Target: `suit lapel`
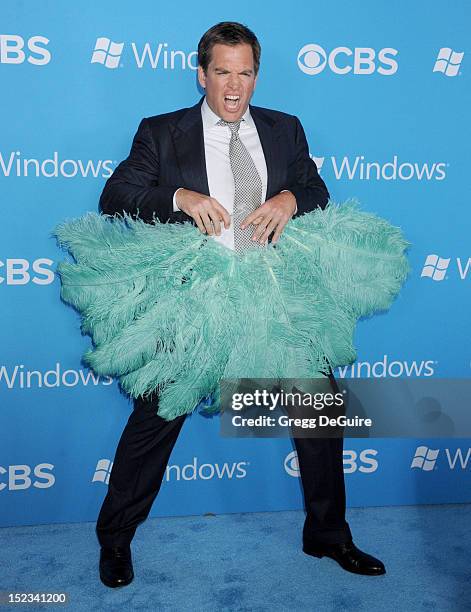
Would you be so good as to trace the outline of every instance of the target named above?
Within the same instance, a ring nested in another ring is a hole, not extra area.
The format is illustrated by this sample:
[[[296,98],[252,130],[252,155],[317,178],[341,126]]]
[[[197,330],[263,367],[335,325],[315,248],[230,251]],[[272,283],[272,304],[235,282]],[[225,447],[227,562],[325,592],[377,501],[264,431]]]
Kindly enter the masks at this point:
[[[266,199],[268,199],[280,190],[282,152],[277,150],[278,148],[277,142],[279,135],[276,129],[276,122],[266,114],[258,107],[250,106],[250,112],[256,126],[265,158],[267,169],[267,188]]]
[[[181,173],[185,182],[185,187],[204,194],[209,195],[209,189],[207,175],[204,143],[203,126],[201,114],[201,105],[204,97],[199,102],[185,113],[177,123],[172,126],[172,134],[177,157],[180,167]]]

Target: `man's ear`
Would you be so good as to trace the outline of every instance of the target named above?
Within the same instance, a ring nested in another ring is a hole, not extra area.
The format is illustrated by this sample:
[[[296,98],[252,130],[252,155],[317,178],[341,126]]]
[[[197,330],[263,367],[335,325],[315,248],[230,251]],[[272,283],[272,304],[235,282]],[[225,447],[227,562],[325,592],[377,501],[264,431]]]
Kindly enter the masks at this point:
[[[198,80],[200,85],[204,90],[206,86],[206,75],[202,67],[200,66],[198,66]]]

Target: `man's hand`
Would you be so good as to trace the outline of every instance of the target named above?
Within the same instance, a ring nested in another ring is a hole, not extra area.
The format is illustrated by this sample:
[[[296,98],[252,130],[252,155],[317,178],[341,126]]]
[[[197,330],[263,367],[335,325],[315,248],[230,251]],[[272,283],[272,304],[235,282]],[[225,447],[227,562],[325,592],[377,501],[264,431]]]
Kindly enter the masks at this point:
[[[253,235],[253,240],[257,240],[262,244],[266,243],[271,233],[275,232],[272,240],[272,244],[276,243],[286,224],[290,220],[296,209],[296,198],[290,191],[284,191],[267,200],[255,211],[247,216],[240,225],[243,230],[251,223],[257,227]]]
[[[211,235],[215,234],[221,236],[221,221],[226,229],[229,228],[231,220],[229,212],[214,198],[200,193],[183,188],[180,188],[176,195],[176,203],[181,210],[194,219],[200,231]]]

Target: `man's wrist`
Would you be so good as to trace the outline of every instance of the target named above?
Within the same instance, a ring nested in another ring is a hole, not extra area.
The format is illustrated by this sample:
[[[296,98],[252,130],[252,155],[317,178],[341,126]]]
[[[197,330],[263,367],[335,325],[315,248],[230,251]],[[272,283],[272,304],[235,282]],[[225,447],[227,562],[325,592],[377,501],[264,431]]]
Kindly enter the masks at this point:
[[[280,192],[280,193],[287,192],[291,193],[293,196],[294,197],[295,197],[290,190],[285,189]],[[293,215],[297,213],[298,208],[297,207],[297,201],[295,205],[295,211],[294,209]],[[295,199],[296,201],[296,198]]]

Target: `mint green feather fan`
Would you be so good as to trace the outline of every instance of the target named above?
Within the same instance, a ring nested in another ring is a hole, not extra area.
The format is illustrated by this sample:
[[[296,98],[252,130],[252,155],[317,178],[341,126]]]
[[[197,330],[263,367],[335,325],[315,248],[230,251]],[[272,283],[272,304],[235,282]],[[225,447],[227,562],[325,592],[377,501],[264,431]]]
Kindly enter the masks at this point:
[[[83,355],[83,362],[99,375],[116,377],[124,391],[134,398],[157,391],[159,395],[159,415],[168,420],[194,410],[203,398],[215,393],[217,408],[219,381],[224,378],[311,378],[325,375],[326,368],[350,364],[357,358],[352,340],[357,319],[389,308],[410,271],[405,252],[409,245],[399,229],[376,215],[360,211],[353,200],[339,206],[331,201],[325,210],[318,209],[289,221],[276,245],[251,250],[242,256],[203,234],[191,224],[146,223],[126,215],[123,219],[90,213],[81,218],[62,223],[53,231],[58,243],[73,256],[74,262],[61,262],[58,267],[61,283],[61,297],[82,315],[82,332],[91,336],[93,346]]]

